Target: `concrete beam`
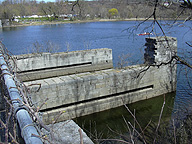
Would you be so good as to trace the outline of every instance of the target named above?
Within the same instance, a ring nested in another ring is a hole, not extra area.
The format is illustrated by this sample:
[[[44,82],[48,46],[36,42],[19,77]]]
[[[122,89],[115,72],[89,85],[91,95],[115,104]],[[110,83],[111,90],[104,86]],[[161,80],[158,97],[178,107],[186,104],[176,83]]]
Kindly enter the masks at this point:
[[[52,118],[56,117],[59,112],[64,110],[66,111],[60,118],[60,120],[64,120],[73,118],[101,111],[120,106],[126,103],[130,103],[150,98],[174,91],[176,90],[176,61],[171,61],[171,63],[163,64],[159,67],[160,63],[166,63],[170,61],[172,56],[176,54],[177,50],[177,42],[175,38],[166,37],[159,37],[157,38],[147,38],[145,58],[145,64],[132,66],[122,69],[109,69],[96,71],[91,70],[87,72],[80,71],[81,73],[72,74],[57,76],[49,78],[25,82],[26,85],[31,85],[31,98],[36,105],[37,106],[41,105],[44,101],[44,100],[48,98],[48,100],[41,110],[44,113],[43,118],[46,124],[51,123]],[[101,52],[98,57],[100,57],[101,63],[96,59],[94,57],[93,63],[97,62],[96,66],[101,67],[104,57],[106,53],[108,53],[107,57],[109,56],[110,50],[108,51],[105,49],[100,51],[94,50],[94,53],[98,53]],[[33,84],[41,84],[41,89],[39,90],[39,86]],[[81,56],[80,52],[77,54]]]
[[[104,49],[94,50],[89,50],[70,52],[64,52],[51,54],[51,53],[34,54],[30,54],[14,56],[16,60],[15,62],[12,62],[12,65],[16,65],[15,69],[18,73],[18,78],[19,78],[23,81],[28,81],[41,79],[59,76],[73,74],[84,72],[96,71],[106,69],[113,68],[112,55],[112,51],[111,49],[103,48]]]

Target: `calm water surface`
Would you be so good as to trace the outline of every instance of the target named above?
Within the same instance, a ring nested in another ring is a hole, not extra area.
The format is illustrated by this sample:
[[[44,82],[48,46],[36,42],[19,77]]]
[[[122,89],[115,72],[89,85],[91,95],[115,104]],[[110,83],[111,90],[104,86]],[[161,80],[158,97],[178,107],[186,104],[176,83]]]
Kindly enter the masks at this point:
[[[120,21],[118,22],[97,22],[87,23],[65,24],[46,25],[36,26],[19,27],[11,28],[6,28],[0,29],[0,38],[9,50],[14,54],[21,54],[31,52],[31,48],[35,42],[44,43],[50,41],[56,44],[60,47],[60,51],[67,51],[67,45],[71,51],[88,49],[105,48],[112,48],[113,52],[114,63],[116,63],[119,55],[126,54],[131,54],[133,59],[136,60],[143,58],[143,53],[145,41],[145,36],[137,36],[137,34],[142,32],[151,31],[151,27],[148,27],[153,23],[149,21],[137,29],[136,27],[140,21]],[[167,35],[170,36],[177,37],[178,39],[179,48],[182,48],[186,41],[191,41],[191,37],[192,35],[187,26],[191,26],[191,22],[189,22],[186,27],[180,27],[177,25],[171,28],[167,27],[164,27]],[[154,31],[157,35],[162,35],[162,33],[156,25]]]
[[[131,64],[135,62],[139,63],[143,63],[143,58],[145,39],[146,36],[137,36],[138,33],[147,32],[151,32],[151,21],[147,22],[138,28],[136,27],[140,21],[121,21],[117,22],[100,22],[68,24],[45,25],[37,26],[20,27],[10,28],[6,28],[0,29],[0,38],[10,52],[14,54],[14,55],[27,53],[32,52],[33,43],[37,42],[41,44],[45,43],[49,41],[56,45],[60,47],[59,51],[66,51],[69,47],[69,51],[90,49],[105,48],[111,48],[113,52],[114,67],[115,65],[116,67],[119,60],[119,56],[123,57],[128,54],[128,59]],[[168,23],[164,21],[160,23],[162,23],[166,34],[168,36],[176,37],[178,41],[178,53],[180,56],[183,51],[185,52],[190,49],[184,42],[192,42],[192,31],[191,29],[192,25],[191,21],[186,22],[185,25],[181,24],[175,25],[171,27],[165,24]],[[190,74],[188,78],[181,76],[179,77],[178,82],[177,88],[176,97],[171,94],[169,102],[170,102],[170,107],[179,110],[186,107],[189,108],[191,101],[191,97],[182,89],[188,85],[185,79],[191,79],[191,71],[186,71]],[[103,122],[109,121],[109,123],[117,122],[120,119],[122,119],[124,108],[120,108],[118,109],[114,109],[107,111],[104,113],[96,114],[79,119],[81,124],[85,120],[102,119],[99,121],[97,120],[97,126],[102,128]],[[138,113],[142,113],[142,110],[148,111],[147,117],[157,115],[158,110],[153,107],[155,106],[149,106],[147,110],[141,107],[139,108]],[[163,35],[159,28],[155,26],[153,31],[158,35]],[[148,102],[144,101],[145,102],[140,103],[140,106],[146,107]],[[175,102],[170,101],[175,97]],[[158,99],[155,98],[151,101],[155,101]],[[187,72],[181,68],[183,70],[181,73]],[[100,118],[103,114],[104,118]],[[83,124],[88,126],[88,123]],[[114,115],[111,114],[112,110]],[[169,23],[173,23],[170,20]],[[158,101],[162,102],[162,100],[158,100]],[[149,112],[152,110],[154,112]],[[180,66],[177,67],[180,69]],[[168,114],[171,116],[171,113]],[[114,120],[113,122],[110,120]]]
[[[47,25],[35,26],[19,27],[11,28],[6,28],[0,29],[0,38],[9,50],[14,54],[21,54],[31,52],[31,48],[35,42],[44,43],[50,41],[60,47],[60,51],[67,51],[67,46],[70,51],[79,50],[89,49],[106,48],[110,48],[113,50],[113,54],[114,64],[116,64],[118,60],[118,56],[120,56],[123,54],[127,54],[132,55],[132,61],[136,60],[140,60],[143,56],[144,47],[145,41],[145,36],[137,36],[138,33],[147,32],[151,32],[151,22],[150,21],[146,23],[137,29],[136,27],[140,21],[121,21],[117,22],[98,22],[86,23],[64,24]],[[191,37],[192,35],[187,26],[191,26],[191,22],[189,22],[186,27],[180,27],[177,25],[171,28],[164,26],[167,36],[172,36],[178,38],[178,47],[182,48],[186,41],[191,41]],[[156,25],[154,31],[157,35],[162,35],[162,33]]]

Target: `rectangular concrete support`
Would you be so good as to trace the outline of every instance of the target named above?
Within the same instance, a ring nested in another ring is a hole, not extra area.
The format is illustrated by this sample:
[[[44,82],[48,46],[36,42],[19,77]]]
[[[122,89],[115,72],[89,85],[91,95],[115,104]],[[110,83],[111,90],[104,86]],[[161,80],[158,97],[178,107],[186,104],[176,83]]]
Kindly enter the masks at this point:
[[[24,58],[18,57],[20,67],[22,67],[21,61],[24,63],[25,67],[21,73],[26,73],[30,78],[24,84],[30,88],[30,96],[34,104],[38,106],[45,102],[45,98],[49,100],[40,108],[43,113],[43,119],[46,124],[49,124],[54,118],[58,116],[61,111],[66,111],[59,117],[59,121],[65,120],[101,111],[120,106],[124,104],[131,103],[161,95],[176,90],[176,61],[171,58],[176,54],[177,48],[177,42],[175,38],[166,37],[161,37],[157,38],[147,38],[145,58],[145,64],[141,65],[130,66],[123,69],[111,69],[112,63],[112,59],[111,50],[107,49],[85,51],[73,52],[69,54],[44,54],[38,57]],[[42,60],[39,64],[33,64],[36,62]],[[86,65],[78,65],[83,62]]]
[[[73,118],[101,111],[120,106],[124,104],[135,102],[140,100],[144,100],[150,98],[166,93],[170,92],[173,90],[172,88],[176,81],[173,83],[169,83],[170,79],[169,73],[164,72],[164,68],[160,69],[156,67],[138,66],[133,67],[129,67],[126,69],[117,70],[113,69],[99,71],[92,73],[83,73],[79,74],[47,79],[36,81],[27,82],[24,84],[28,85],[41,83],[41,88],[37,93],[38,85],[33,85],[31,88],[31,97],[34,103],[35,101],[37,106],[41,105],[47,97],[48,100],[41,110],[44,112],[43,118],[46,123],[50,123],[53,118],[57,116],[61,110],[66,112],[60,117],[60,120],[64,120]],[[165,75],[162,75],[163,71]],[[175,85],[174,88],[175,91]]]
[[[103,48],[104,49],[94,50],[86,50],[82,51],[66,52],[56,53],[52,54],[52,53],[30,54],[20,55],[14,56],[15,62],[12,62],[12,65],[17,65],[14,67],[16,72],[17,71],[19,75],[17,76],[23,81],[28,81],[47,78],[58,76],[73,74],[84,72],[92,71],[96,71],[104,69],[108,69],[113,67],[112,58],[112,51],[111,49]]]

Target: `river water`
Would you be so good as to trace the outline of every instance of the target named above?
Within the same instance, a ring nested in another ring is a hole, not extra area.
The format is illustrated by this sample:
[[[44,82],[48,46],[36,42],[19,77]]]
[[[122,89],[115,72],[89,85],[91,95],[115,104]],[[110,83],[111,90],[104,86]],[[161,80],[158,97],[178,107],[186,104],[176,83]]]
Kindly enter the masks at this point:
[[[34,50],[34,43],[41,45],[43,45],[48,42],[60,49],[57,51],[71,51],[102,48],[111,48],[113,53],[113,59],[114,67],[118,67],[118,63],[122,57],[127,59],[129,65],[139,63],[143,63],[143,58],[145,39],[146,36],[137,36],[137,34],[145,32],[151,32],[153,27],[153,33],[161,36],[162,32],[157,25],[152,26],[152,21],[147,22],[138,27],[136,26],[142,21],[118,21],[116,22],[100,22],[82,23],[66,24],[44,25],[36,26],[18,27],[4,28],[0,29],[0,39],[11,53],[15,55],[33,52]],[[90,131],[94,129],[89,127],[96,127],[98,137],[103,133],[103,129],[108,129],[107,126],[122,131],[124,126],[117,124],[124,123],[122,116],[128,116],[125,106],[107,111],[76,119],[76,122]],[[190,109],[191,99],[190,95],[182,88],[188,87],[187,79],[191,79],[191,71],[186,70],[182,67],[178,65],[178,80],[176,93],[173,93],[166,96],[167,102],[167,106],[165,119],[170,118],[172,114],[182,109]],[[182,55],[183,51],[186,55],[187,51],[192,49],[184,42],[192,42],[192,29],[191,31],[192,24],[190,20],[184,24],[179,23],[172,25],[166,25],[174,23],[171,21],[160,21],[164,30],[166,35],[169,36],[176,37],[178,41],[178,54]],[[143,125],[154,116],[156,120],[159,115],[163,101],[163,97],[162,96],[130,105],[129,106],[132,110],[136,109],[138,116],[141,117]],[[184,73],[189,73],[189,77],[184,77]],[[148,118],[144,123],[143,117]]]
[[[0,39],[5,45],[11,53],[16,54],[22,54],[32,52],[33,44],[37,42],[41,44],[45,43],[49,41],[56,45],[56,46],[60,48],[59,51],[69,51],[89,49],[106,48],[111,48],[113,51],[113,57],[115,66],[118,62],[118,57],[124,55],[128,54],[131,62],[139,61],[140,63],[142,62],[145,40],[145,36],[137,36],[137,33],[150,32],[152,28],[151,29],[152,20],[145,23],[138,28],[136,27],[141,21],[118,21],[116,22],[102,22],[82,23],[66,24],[44,25],[37,26],[17,27],[6,28],[0,29]],[[163,27],[167,36],[172,36],[178,38],[178,50],[187,48],[186,46],[184,47],[186,41],[191,41],[192,34],[190,30],[189,26],[191,26],[191,20],[184,25],[174,25],[173,27],[167,26]],[[161,31],[155,24],[154,31],[158,35],[162,35]],[[161,23],[166,24],[166,21]],[[172,22],[171,20],[167,22]]]

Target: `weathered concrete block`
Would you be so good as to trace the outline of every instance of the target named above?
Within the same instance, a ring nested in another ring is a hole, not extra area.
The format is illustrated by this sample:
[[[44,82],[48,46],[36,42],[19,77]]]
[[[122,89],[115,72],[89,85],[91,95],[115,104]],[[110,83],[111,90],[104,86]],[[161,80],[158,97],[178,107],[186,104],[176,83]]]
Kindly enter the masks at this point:
[[[52,124],[48,125],[49,129],[50,128],[53,128],[54,134],[53,132],[54,138],[54,139],[53,143],[56,144],[79,144],[80,142],[80,136],[79,129],[80,129],[82,133],[83,143],[86,144],[93,144],[93,142],[91,140],[81,128],[72,120],[70,120],[66,121],[57,123],[55,123],[53,127],[52,126]],[[50,140],[51,138],[51,137],[49,133],[50,132],[48,132],[44,130],[43,129],[43,133],[49,137]]]
[[[146,44],[147,48],[145,50],[146,52],[144,57],[145,59],[145,63],[148,64],[156,64],[165,63],[169,61],[173,55],[175,55],[177,51],[177,42],[176,38],[170,37],[156,37],[152,38],[146,38],[147,43]]]
[[[62,55],[57,54],[58,61],[51,60],[52,56],[49,55],[45,56],[45,59],[57,65],[61,65],[61,58],[64,62],[67,56],[67,63],[76,63],[77,61],[70,58],[79,57],[82,61],[91,60],[95,64],[94,71],[92,68],[90,72],[85,72],[79,69],[84,69],[88,70],[88,67],[81,67],[80,65],[78,71],[82,73],[63,75],[51,78],[26,82],[26,84],[41,83],[41,89],[37,91],[38,87],[37,85],[31,85],[31,89],[32,93],[30,94],[32,99],[38,107],[47,97],[49,99],[46,104],[40,109],[44,112],[43,119],[46,123],[50,123],[52,118],[56,117],[60,111],[67,111],[58,120],[65,120],[93,113],[120,106],[124,104],[131,103],[149,98],[173,91],[176,89],[176,68],[175,61],[167,65],[163,64],[159,67],[160,62],[166,63],[176,52],[176,40],[173,38],[169,38],[171,47],[168,46],[165,38],[149,38],[146,45],[148,46],[145,65],[130,66],[123,69],[108,69],[95,71],[95,68],[98,69],[105,63],[104,68],[111,59],[111,53],[108,49],[88,51],[76,52],[62,56]],[[75,72],[77,70],[68,68],[69,71]]]
[[[128,67],[127,72],[124,68],[123,72],[117,72],[116,74],[114,70],[110,70],[102,72],[102,71],[96,74],[89,73],[78,75],[62,76],[62,78],[56,78],[46,79],[45,89],[43,84],[42,89],[38,93],[42,95],[39,98],[37,93],[31,96],[34,100],[38,100],[37,105],[39,101],[42,102],[45,97],[44,94],[49,99],[46,105],[41,109],[43,110],[54,107],[60,107],[60,106],[72,103],[73,104],[85,101],[88,101],[96,98],[99,99],[105,96],[110,97],[110,95],[119,94],[123,93],[124,94],[132,92],[144,92],[140,95],[146,95],[145,88],[147,91],[153,89],[153,91],[158,91],[158,96],[166,91],[169,92],[170,90],[169,86],[165,86],[167,83],[167,77],[161,74],[163,72],[157,68],[155,72],[154,67],[152,67],[145,72],[140,74],[137,78],[134,76],[130,75],[130,70]],[[135,96],[131,101],[135,101],[140,98]],[[142,70],[137,68],[136,68],[135,71]],[[124,79],[125,75],[127,79]],[[49,86],[47,90],[48,84]],[[165,70],[164,68],[161,69]],[[162,91],[161,88],[159,88],[162,87]]]
[[[22,55],[18,56],[13,56],[16,60],[17,69],[15,69],[19,74],[19,78],[23,81],[27,81],[41,79],[60,76],[71,74],[76,74],[82,72],[94,71],[99,70],[112,68],[113,67],[112,58],[112,50],[110,49],[105,48],[103,49],[91,50],[79,51],[63,53],[57,53],[53,54],[49,53],[35,54]]]

